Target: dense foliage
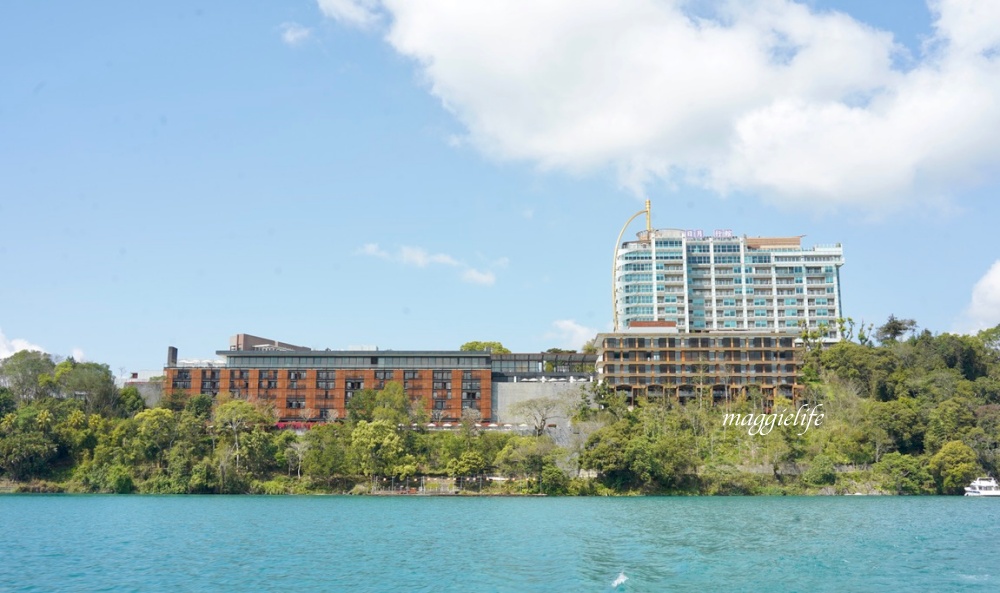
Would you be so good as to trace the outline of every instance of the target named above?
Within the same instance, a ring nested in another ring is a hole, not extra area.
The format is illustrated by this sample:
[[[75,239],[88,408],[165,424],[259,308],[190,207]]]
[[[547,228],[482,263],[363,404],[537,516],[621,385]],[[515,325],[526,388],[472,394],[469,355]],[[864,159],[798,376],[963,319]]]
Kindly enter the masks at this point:
[[[428,430],[426,412],[394,382],[381,391],[362,391],[351,400],[346,418],[295,430],[277,429],[270,403],[219,396],[168,394],[158,408],[146,409],[135,388],[117,388],[107,365],[55,360],[44,353],[21,351],[0,362],[0,482],[7,490],[172,493],[243,493],[415,491],[571,494],[684,493],[732,494],[874,492],[905,494],[956,494],[977,475],[998,473],[1000,438],[1000,326],[974,336],[917,332],[913,321],[891,318],[887,324],[821,349],[806,338],[803,353],[809,383],[803,400],[824,413],[822,424],[803,432],[802,427],[778,426],[766,434],[751,434],[745,426],[726,425],[724,415],[793,411],[804,402],[765,401],[757,390],[730,401],[713,403],[707,393],[685,404],[659,399],[633,401],[598,384],[589,384],[571,398],[546,398],[518,404],[516,412],[527,421],[523,429],[485,430],[472,413],[452,430]],[[550,418],[572,416],[569,428],[551,429]]]

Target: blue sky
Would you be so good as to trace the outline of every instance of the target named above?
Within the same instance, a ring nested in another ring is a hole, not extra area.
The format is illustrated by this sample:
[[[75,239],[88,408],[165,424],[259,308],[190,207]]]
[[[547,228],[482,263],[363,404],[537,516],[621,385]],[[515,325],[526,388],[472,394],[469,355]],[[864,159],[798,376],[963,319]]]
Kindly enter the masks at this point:
[[[1000,251],[996,239],[1000,112],[1000,5],[989,0],[917,2],[751,0],[726,4],[645,0],[464,2],[437,0],[346,0],[192,3],[169,4],[16,2],[0,8],[0,357],[26,346],[107,363],[116,371],[159,368],[170,344],[185,358],[211,358],[236,332],[252,333],[319,348],[450,349],[470,340],[499,340],[517,352],[576,346],[611,323],[610,270],[615,238],[622,224],[650,198],[656,227],[732,230],[747,235],[804,235],[806,245],[842,242],[847,263],[842,271],[844,313],[877,324],[894,313],[935,332],[970,331],[1000,323]]]

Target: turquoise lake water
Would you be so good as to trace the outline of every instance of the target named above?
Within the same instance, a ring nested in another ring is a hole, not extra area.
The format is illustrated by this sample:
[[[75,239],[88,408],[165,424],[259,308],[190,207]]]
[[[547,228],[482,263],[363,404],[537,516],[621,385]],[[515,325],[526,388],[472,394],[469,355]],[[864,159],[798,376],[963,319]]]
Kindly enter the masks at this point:
[[[118,496],[7,496],[0,496],[0,591],[228,592],[301,591],[386,592],[574,592],[761,591],[774,592],[861,591],[1000,591],[1000,501],[957,497],[537,498]]]

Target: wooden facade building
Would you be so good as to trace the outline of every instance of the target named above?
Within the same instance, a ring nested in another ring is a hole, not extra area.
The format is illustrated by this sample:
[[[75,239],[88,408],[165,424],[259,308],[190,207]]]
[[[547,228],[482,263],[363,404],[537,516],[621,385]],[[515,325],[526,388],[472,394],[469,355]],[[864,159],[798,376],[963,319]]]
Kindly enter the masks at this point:
[[[597,336],[598,354],[597,367],[598,377],[615,390],[630,391],[633,395],[664,396],[682,401],[702,395],[714,402],[749,394],[751,390],[757,390],[765,400],[773,400],[775,395],[797,400],[804,387],[799,383],[802,364],[802,348],[796,337],[789,335],[711,332],[701,333],[650,333],[623,332],[601,334]]]

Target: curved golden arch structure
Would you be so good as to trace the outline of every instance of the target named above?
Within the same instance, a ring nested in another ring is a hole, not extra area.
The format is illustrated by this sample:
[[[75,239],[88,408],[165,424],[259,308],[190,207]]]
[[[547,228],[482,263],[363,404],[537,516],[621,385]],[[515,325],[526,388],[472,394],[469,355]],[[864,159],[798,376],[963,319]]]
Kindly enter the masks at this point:
[[[628,226],[632,223],[634,219],[643,214],[646,214],[646,224],[647,232],[652,232],[651,226],[650,201],[646,200],[644,209],[631,216],[622,228],[618,236],[614,250],[612,276],[612,288],[613,296],[612,300],[613,310],[613,328],[615,332],[619,331],[619,326],[617,304],[617,291],[616,287],[617,281],[617,257],[623,235]],[[655,278],[655,261],[654,263],[654,280]]]

